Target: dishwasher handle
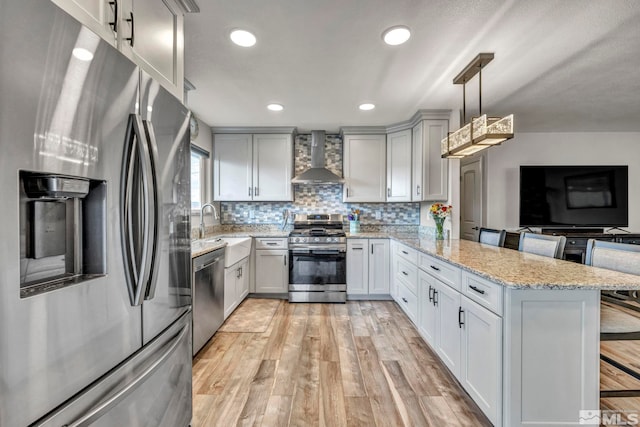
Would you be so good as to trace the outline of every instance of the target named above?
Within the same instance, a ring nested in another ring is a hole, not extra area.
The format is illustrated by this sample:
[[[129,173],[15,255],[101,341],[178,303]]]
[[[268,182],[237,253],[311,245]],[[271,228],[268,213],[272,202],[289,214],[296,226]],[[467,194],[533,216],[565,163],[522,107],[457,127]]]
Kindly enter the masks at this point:
[[[195,273],[206,268],[220,261],[224,258],[224,248],[211,252],[212,253],[205,254],[195,258],[193,262],[193,269]]]

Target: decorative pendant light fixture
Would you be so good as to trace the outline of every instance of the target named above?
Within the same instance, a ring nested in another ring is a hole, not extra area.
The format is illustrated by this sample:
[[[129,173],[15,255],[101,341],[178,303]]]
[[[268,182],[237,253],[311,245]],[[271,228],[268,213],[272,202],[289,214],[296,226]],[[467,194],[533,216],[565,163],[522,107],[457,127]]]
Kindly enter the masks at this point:
[[[463,120],[466,124],[457,131],[450,133],[441,142],[441,154],[443,158],[461,158],[472,155],[491,146],[500,144],[506,140],[513,138],[514,114],[499,118],[489,117],[482,113],[482,68],[488,64],[494,57],[494,53],[480,53],[454,78],[453,84],[463,84]],[[470,122],[466,123],[466,83],[477,74],[479,74],[479,107],[480,117],[472,118]]]

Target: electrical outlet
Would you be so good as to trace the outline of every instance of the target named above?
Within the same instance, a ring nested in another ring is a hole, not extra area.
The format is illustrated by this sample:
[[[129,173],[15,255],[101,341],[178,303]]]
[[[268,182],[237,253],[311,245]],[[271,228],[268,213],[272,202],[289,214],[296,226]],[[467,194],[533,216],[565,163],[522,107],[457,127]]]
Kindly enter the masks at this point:
[[[382,218],[382,212],[380,211],[376,211],[375,214],[375,219],[377,220],[381,220]]]
[[[251,219],[255,219],[255,212],[254,210],[250,210],[249,213],[249,218]]]

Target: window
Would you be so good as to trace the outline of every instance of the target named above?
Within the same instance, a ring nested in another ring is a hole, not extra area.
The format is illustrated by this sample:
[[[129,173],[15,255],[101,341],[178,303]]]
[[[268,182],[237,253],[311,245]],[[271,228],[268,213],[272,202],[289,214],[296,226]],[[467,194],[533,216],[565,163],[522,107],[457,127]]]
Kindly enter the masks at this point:
[[[206,162],[209,157],[209,153],[206,151],[192,144],[191,149],[191,210],[199,210],[206,199],[207,190],[206,171]]]

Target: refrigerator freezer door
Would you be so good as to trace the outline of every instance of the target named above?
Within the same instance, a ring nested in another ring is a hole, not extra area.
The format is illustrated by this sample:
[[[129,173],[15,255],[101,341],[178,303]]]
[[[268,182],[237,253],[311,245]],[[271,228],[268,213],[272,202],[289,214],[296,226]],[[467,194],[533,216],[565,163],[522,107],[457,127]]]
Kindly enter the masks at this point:
[[[157,187],[156,214],[156,235],[154,242],[153,270],[148,281],[143,306],[143,337],[145,345],[184,313],[191,306],[191,247],[190,224],[190,161],[189,112],[185,106],[146,74],[141,71],[140,110],[153,161],[153,173]]]
[[[131,307],[124,274],[120,241],[118,195],[124,139],[128,115],[134,111],[139,81],[139,69],[109,45],[68,16],[48,0],[2,1],[0,17],[0,39],[4,48],[0,49],[0,190],[3,199],[0,205],[0,335],[0,426],[26,426],[45,415],[142,348],[141,307]],[[27,239],[27,230],[21,228],[19,201],[19,170],[69,175],[106,181],[106,222],[103,229],[107,275],[37,295],[21,298],[20,291],[21,276],[29,271],[29,258],[20,253],[21,239]],[[74,49],[83,49],[84,55],[74,56]]]
[[[97,383],[93,385],[81,395],[45,419],[35,425],[39,426],[56,427],[62,426],[75,427],[87,426],[98,427],[129,426],[184,427],[189,425],[192,416],[191,407],[192,392],[191,387],[191,313],[188,312],[168,329],[137,354]]]

